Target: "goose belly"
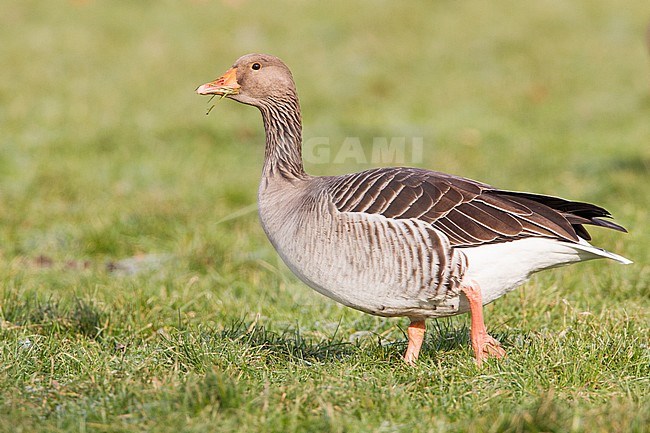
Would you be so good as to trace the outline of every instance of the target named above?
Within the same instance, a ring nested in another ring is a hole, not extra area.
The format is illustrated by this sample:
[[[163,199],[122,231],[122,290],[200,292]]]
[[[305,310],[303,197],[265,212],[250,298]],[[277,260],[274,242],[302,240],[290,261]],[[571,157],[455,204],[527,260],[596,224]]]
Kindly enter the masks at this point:
[[[460,301],[460,282],[464,268],[464,256],[453,251],[444,237],[440,237],[425,224],[407,220],[391,220],[375,215],[347,213],[334,213],[327,209],[307,214],[275,215],[265,213],[260,207],[262,224],[270,240],[288,267],[304,282],[317,291],[347,306],[372,314],[385,316],[435,317],[457,314]]]

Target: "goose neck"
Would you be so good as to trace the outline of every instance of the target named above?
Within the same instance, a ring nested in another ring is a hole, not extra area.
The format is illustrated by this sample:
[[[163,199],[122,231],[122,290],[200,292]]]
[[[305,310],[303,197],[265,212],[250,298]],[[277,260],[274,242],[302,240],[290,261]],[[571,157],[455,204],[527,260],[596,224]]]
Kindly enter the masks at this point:
[[[279,176],[290,179],[295,178],[302,178],[306,176],[303,165],[301,148],[302,142],[302,122],[299,104],[296,95],[290,95],[282,99],[271,98],[259,107],[262,114],[266,136],[266,142],[264,168],[264,176],[268,177]]]

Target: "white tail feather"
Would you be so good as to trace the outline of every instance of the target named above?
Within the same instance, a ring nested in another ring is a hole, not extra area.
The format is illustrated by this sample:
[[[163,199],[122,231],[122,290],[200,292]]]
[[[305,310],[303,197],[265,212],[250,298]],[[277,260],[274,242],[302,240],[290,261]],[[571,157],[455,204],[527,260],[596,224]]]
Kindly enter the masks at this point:
[[[594,259],[607,258],[626,264],[633,262],[621,256],[593,246],[581,239],[579,243],[574,243],[542,238],[529,238],[505,243],[483,245],[476,247],[459,249],[467,256],[468,264],[467,278],[478,282],[482,290],[484,303],[489,303],[523,283],[534,273],[542,270]]]
[[[580,238],[580,243],[566,243],[570,246],[575,249],[580,251],[579,254],[583,260],[587,260],[599,258],[608,258],[616,261],[623,264],[630,264],[634,262],[624,257],[600,248],[598,248],[590,244],[586,241]],[[583,258],[583,254],[580,254],[580,252],[588,253]]]

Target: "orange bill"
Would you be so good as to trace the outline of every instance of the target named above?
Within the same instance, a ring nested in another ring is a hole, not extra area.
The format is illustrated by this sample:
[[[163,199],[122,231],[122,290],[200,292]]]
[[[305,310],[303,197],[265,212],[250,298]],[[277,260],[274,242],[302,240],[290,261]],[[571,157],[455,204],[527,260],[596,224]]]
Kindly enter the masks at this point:
[[[240,86],[237,81],[237,72],[236,68],[231,68],[222,75],[222,76],[211,82],[201,85],[196,89],[196,93],[202,95],[218,95],[225,96],[239,93]]]

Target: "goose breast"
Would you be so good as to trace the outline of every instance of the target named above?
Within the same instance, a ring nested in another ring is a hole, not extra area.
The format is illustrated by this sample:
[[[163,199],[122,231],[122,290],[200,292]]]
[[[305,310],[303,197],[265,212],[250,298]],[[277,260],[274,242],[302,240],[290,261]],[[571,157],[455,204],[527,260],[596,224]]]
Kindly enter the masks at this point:
[[[416,219],[391,219],[378,214],[358,212],[340,212],[332,203],[331,178],[313,178],[307,183],[295,183],[281,179],[268,180],[261,185],[259,196],[259,214],[262,225],[268,237],[287,265],[302,281],[322,294],[350,307],[376,315],[387,316],[436,317],[458,314],[460,301],[460,283],[466,268],[465,255],[460,251],[452,249],[446,236],[426,223]]]

